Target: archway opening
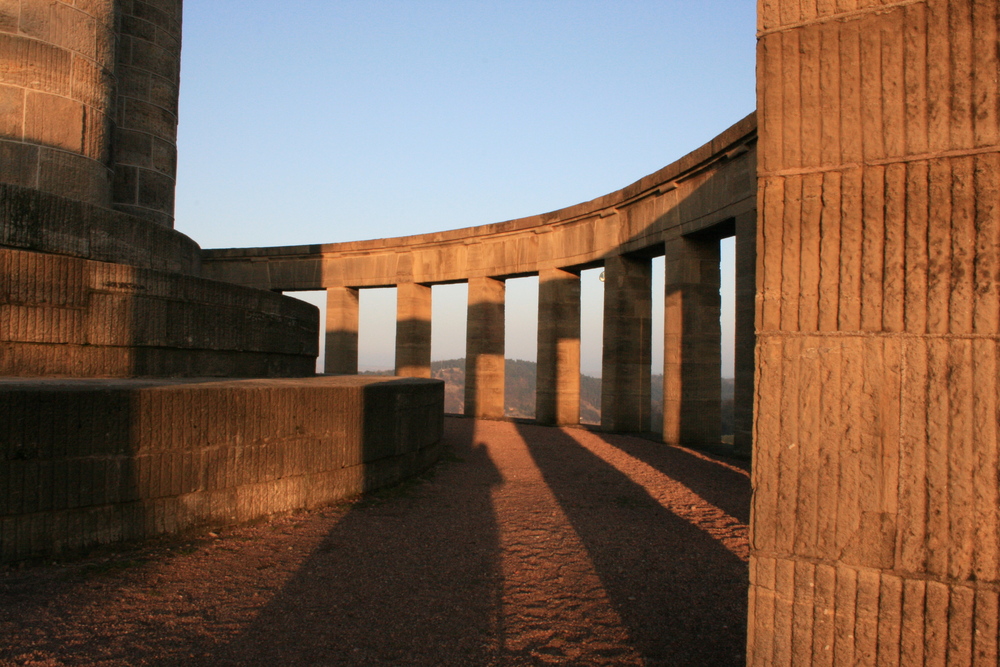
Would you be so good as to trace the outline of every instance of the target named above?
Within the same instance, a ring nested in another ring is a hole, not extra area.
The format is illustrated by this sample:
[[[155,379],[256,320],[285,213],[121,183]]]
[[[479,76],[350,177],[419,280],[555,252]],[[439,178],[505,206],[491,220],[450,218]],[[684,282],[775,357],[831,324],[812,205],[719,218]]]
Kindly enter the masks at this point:
[[[538,331],[538,276],[507,278],[506,283],[504,319],[505,327],[504,412],[507,417],[534,419],[536,412],[537,349]]]
[[[359,291],[358,370],[359,374],[385,375],[394,376],[396,331],[396,288],[367,288]]]
[[[432,377],[445,381],[445,412],[451,414],[463,414],[465,402],[466,344],[468,302],[468,284],[464,282],[451,284],[432,285],[431,369]]]
[[[601,425],[601,392],[604,302],[603,268],[584,269],[580,273],[581,301],[580,352],[580,422],[589,425]]]

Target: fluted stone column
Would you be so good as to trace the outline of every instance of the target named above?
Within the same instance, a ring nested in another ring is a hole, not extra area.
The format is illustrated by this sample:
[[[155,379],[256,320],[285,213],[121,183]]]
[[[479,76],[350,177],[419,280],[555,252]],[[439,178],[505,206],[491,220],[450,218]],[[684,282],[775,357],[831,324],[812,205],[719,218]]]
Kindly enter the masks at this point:
[[[762,0],[759,4],[759,300],[748,650],[748,664],[997,665],[1000,575],[1000,487],[998,442],[1000,393],[1000,86],[998,82],[998,2],[949,0],[847,3]]]
[[[756,252],[757,235],[756,228],[756,209],[736,217],[735,255],[736,273],[734,388],[734,448],[737,453],[748,457],[752,451],[752,437],[756,334],[755,336]]]
[[[578,424],[580,413],[580,277],[577,273],[555,268],[539,271],[537,366],[536,399],[536,420],[543,424]]]
[[[345,287],[334,287],[326,289],[327,295],[325,372],[331,374],[357,374],[358,370],[359,294],[359,290]]]
[[[678,237],[665,243],[664,352],[664,391],[663,440],[670,444],[717,445],[721,440],[720,394],[721,390],[720,271],[719,242],[717,238],[699,239]]]
[[[402,283],[397,286],[397,306],[395,372],[396,376],[417,377],[431,377],[432,286],[414,283]]]
[[[651,331],[651,263],[649,259],[613,255],[605,260],[604,327],[602,365],[602,430],[625,432],[646,432],[650,430]]]
[[[505,284],[503,280],[486,277],[468,279],[468,304],[465,403],[465,415],[477,418],[496,419],[504,417],[504,400]]]

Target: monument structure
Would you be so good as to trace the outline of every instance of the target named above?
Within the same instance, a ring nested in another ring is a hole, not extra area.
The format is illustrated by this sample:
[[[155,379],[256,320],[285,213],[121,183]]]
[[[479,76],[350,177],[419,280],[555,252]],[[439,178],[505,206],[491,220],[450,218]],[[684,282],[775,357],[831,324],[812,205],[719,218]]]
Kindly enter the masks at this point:
[[[699,445],[719,442],[719,238],[737,236],[736,448],[753,455],[748,663],[752,664],[997,665],[1000,579],[1000,475],[998,471],[998,330],[1000,326],[1000,107],[997,0],[759,0],[758,110],[701,148],[622,190],[556,212],[474,228],[358,243],[204,251],[171,229],[181,0],[19,1],[0,4],[0,372],[0,412],[0,558],[12,559],[214,521],[246,519],[397,479],[433,460],[441,422],[441,391],[429,376],[432,284],[469,282],[466,413],[477,418],[503,418],[504,280],[525,275],[539,276],[538,421],[571,425],[579,421],[579,271],[600,266],[605,272],[602,428],[615,431],[649,432],[651,256],[666,257],[663,441]],[[327,373],[357,373],[358,290],[387,285],[398,289],[396,381],[368,383],[356,378],[209,382],[162,377],[308,376],[319,334],[315,311],[273,292],[326,289]],[[389,424],[364,417],[367,403],[395,412]]]
[[[389,483],[427,467],[436,457],[442,426],[443,387],[437,381],[312,378],[318,344],[317,309],[279,294],[204,279],[198,244],[172,229],[181,23],[181,0],[15,0],[0,4],[0,561],[18,560],[209,524],[224,524],[329,501]]]

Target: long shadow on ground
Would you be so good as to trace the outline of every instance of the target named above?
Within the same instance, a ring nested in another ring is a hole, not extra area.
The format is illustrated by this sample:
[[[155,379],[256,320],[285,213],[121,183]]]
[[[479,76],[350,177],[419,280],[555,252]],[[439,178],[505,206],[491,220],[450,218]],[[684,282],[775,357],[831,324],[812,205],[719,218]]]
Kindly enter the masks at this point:
[[[584,544],[607,593],[647,665],[744,665],[748,565],[707,534],[669,511],[625,475],[590,452],[561,430],[519,423],[518,430],[545,479]],[[732,507],[749,506],[749,481],[736,474],[726,498],[716,493],[711,502]],[[723,467],[709,465],[697,474],[698,479],[718,478]],[[669,464],[669,458],[657,463],[663,473],[682,479],[686,476]],[[707,463],[687,454],[677,457],[678,466]],[[573,480],[584,476],[591,478],[585,496]],[[615,447],[634,439],[611,436],[602,439]]]
[[[285,587],[277,594],[238,638],[213,653],[203,664],[220,665],[488,665],[497,663],[500,583],[498,533],[490,492],[501,479],[483,446],[472,442],[473,420],[459,420],[451,425],[448,441],[456,465],[439,472],[432,481],[389,490],[359,503],[339,522]]]

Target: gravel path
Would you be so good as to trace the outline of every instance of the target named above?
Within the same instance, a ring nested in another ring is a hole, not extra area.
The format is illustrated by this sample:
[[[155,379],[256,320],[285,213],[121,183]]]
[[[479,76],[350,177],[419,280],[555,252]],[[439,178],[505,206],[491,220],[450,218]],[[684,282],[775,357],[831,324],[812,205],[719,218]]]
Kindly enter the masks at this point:
[[[446,419],[447,459],[419,480],[358,501],[130,550],[107,551],[67,563],[0,570],[0,665],[574,665],[740,665],[744,663],[749,485],[745,464],[631,437],[513,423]]]

